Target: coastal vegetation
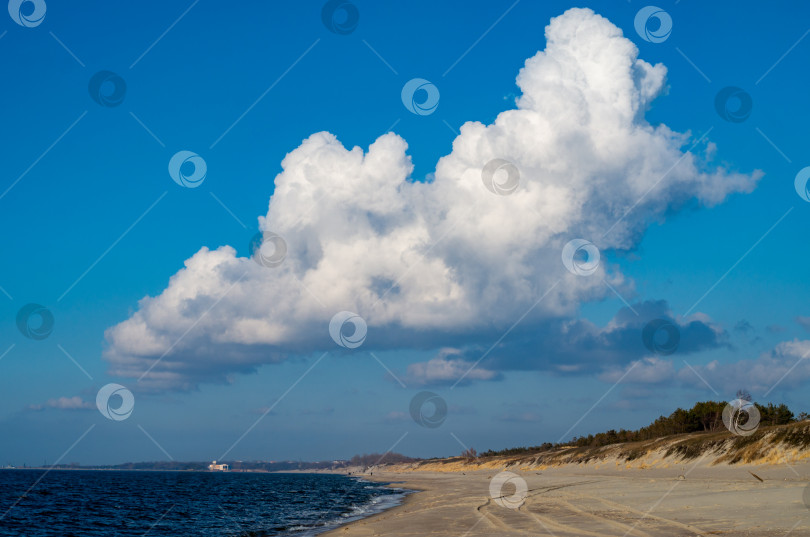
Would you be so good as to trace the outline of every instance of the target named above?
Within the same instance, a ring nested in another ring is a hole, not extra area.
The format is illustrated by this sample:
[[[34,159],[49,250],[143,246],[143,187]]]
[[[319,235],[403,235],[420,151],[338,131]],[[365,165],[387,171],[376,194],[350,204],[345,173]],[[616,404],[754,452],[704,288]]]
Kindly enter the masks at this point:
[[[713,401],[698,402],[690,409],[678,408],[668,416],[661,416],[649,425],[636,430],[612,429],[605,432],[572,438],[570,441],[561,443],[545,443],[530,447],[519,447],[486,451],[480,456],[514,455],[547,451],[564,447],[587,447],[594,448],[618,444],[651,440],[680,434],[720,432],[726,430],[722,418],[723,410],[728,403]],[[764,405],[753,403],[760,414],[760,426],[769,426],[784,425],[807,419],[807,414],[801,413],[798,417],[784,404],[768,403]]]

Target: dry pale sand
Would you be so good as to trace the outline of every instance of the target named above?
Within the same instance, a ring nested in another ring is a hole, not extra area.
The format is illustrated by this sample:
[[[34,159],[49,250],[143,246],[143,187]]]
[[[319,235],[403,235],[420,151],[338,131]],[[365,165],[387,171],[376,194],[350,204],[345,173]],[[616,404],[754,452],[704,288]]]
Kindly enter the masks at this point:
[[[392,481],[397,486],[421,491],[409,496],[401,506],[334,530],[324,535],[347,537],[378,536],[457,536],[461,537],[531,535],[574,536],[679,536],[702,535],[745,536],[810,536],[810,510],[804,505],[803,496],[810,479],[810,462],[795,465],[751,466],[708,466],[635,469],[568,465],[560,468],[521,470],[509,469],[526,480],[529,494],[518,510],[497,505],[490,496],[489,483],[499,470],[461,473],[408,472],[394,473],[375,469],[373,477],[365,477],[376,481]],[[761,482],[748,472],[753,472],[765,481]],[[505,494],[513,493],[507,486]]]

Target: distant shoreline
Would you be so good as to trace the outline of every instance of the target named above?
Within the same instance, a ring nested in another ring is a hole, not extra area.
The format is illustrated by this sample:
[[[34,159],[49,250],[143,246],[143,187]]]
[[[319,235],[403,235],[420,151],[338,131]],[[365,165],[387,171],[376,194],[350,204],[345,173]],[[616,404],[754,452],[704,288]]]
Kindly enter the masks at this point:
[[[195,473],[218,474],[229,474],[234,473],[241,474],[245,473],[254,474],[258,473],[267,474],[315,474],[319,475],[326,474],[345,475],[348,477],[355,477],[355,475],[348,475],[344,473],[338,472],[311,470],[311,471],[276,470],[272,471],[266,470],[238,470],[218,471],[194,469],[160,469],[156,468],[152,469],[148,468],[137,469],[133,468],[104,468],[82,467],[75,468],[67,467],[29,467],[6,467],[0,468],[0,471],[31,470],[60,471],[95,471],[118,472],[172,472]]]

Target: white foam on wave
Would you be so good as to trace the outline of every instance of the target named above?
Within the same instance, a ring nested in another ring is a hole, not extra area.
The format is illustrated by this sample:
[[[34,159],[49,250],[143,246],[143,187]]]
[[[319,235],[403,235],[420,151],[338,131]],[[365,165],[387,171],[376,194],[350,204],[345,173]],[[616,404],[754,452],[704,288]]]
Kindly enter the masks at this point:
[[[338,517],[322,524],[315,528],[306,528],[298,527],[289,529],[298,537],[312,537],[319,534],[358,520],[363,519],[397,506],[401,504],[405,497],[416,491],[400,488],[386,488],[380,484],[370,484],[363,488],[370,489],[385,490],[389,492],[373,496],[367,501],[358,505],[352,505],[349,512],[343,513]]]

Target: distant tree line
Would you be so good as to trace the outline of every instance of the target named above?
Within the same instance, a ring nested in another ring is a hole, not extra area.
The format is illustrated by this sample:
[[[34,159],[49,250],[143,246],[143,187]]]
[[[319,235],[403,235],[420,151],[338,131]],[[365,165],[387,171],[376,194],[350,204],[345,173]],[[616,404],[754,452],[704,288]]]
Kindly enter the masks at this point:
[[[545,443],[539,446],[511,448],[497,451],[489,450],[481,454],[481,456],[514,455],[547,451],[561,447],[600,447],[619,443],[643,441],[680,434],[720,431],[725,428],[722,419],[722,414],[727,402],[706,401],[697,403],[690,409],[686,410],[679,408],[667,417],[661,416],[648,426],[635,430],[609,430],[605,432],[579,437],[574,437],[571,441],[563,443]],[[803,412],[796,418],[793,412],[784,404],[775,405],[771,403],[764,405],[754,403],[760,414],[760,426],[782,425],[806,419],[810,416]]]
[[[385,454],[373,453],[371,454],[355,455],[347,462],[346,466],[357,466],[368,467],[381,464],[396,464],[413,462],[419,460],[397,453],[390,452]]]
[[[420,460],[396,453],[370,454],[356,455],[349,460],[318,461],[314,462],[300,461],[219,461],[229,465],[231,471],[253,471],[272,472],[296,470],[333,470],[357,466],[368,467],[380,464],[393,464],[414,462]],[[136,470],[207,471],[209,462],[156,461],[158,462],[131,462],[117,465],[95,466],[80,466],[77,462],[71,465],[65,464],[50,467],[54,468]]]

